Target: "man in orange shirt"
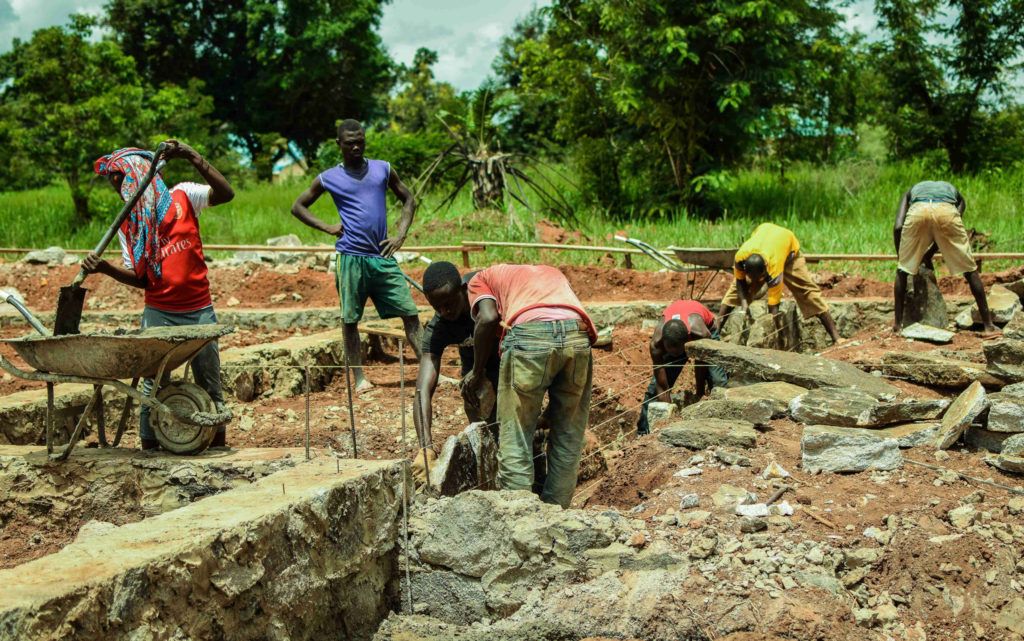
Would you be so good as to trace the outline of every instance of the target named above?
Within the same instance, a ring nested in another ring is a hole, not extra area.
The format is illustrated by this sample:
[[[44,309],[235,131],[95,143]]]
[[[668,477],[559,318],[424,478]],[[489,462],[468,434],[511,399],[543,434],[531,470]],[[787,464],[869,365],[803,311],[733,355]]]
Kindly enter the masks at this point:
[[[590,408],[592,369],[591,347],[597,337],[596,329],[563,274],[551,266],[497,265],[482,270],[471,279],[464,291],[474,322],[474,350],[476,354],[490,354],[502,329],[497,408],[499,425],[499,482],[502,489],[531,490],[534,481],[533,440],[545,395],[550,396],[545,418],[551,427],[547,447],[547,474],[541,494],[542,500],[568,507],[574,492]],[[472,394],[486,381],[486,359],[478,358],[462,383]]]
[[[677,300],[667,307],[660,322],[655,328],[650,343],[650,350],[654,371],[651,382],[644,397],[637,425],[637,435],[649,434],[648,403],[656,401],[671,402],[670,393],[687,360],[685,346],[688,341],[708,338],[719,339],[719,323],[714,314],[699,302],[692,300]],[[724,386],[728,379],[723,368],[699,362],[695,364],[696,395],[700,399],[711,388]]]

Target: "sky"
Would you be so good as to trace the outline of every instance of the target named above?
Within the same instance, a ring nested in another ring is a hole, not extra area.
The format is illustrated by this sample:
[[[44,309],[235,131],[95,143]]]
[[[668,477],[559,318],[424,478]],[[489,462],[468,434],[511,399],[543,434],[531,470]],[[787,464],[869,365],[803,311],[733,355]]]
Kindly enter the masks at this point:
[[[509,32],[518,18],[524,16],[534,7],[550,4],[550,0],[419,0],[391,0],[384,8],[380,34],[392,57],[398,62],[410,64],[418,47],[426,47],[437,51],[439,59],[435,69],[435,78],[450,83],[460,90],[475,89],[489,74],[502,37]],[[13,37],[28,38],[34,30],[47,26],[66,23],[68,15],[75,12],[99,13],[105,0],[0,0],[0,51],[7,51]]]

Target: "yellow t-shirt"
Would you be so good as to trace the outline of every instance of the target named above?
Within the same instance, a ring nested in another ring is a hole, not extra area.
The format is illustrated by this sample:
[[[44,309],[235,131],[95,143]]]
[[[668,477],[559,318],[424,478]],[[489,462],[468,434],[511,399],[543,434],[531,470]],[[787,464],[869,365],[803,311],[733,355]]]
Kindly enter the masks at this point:
[[[783,275],[786,261],[790,255],[799,251],[799,242],[791,231],[783,227],[770,223],[763,223],[757,227],[751,236],[736,253],[734,261],[734,275],[737,280],[746,280],[746,275],[739,264],[754,253],[763,257],[767,270],[768,285],[767,300],[769,305],[777,305],[782,301]]]

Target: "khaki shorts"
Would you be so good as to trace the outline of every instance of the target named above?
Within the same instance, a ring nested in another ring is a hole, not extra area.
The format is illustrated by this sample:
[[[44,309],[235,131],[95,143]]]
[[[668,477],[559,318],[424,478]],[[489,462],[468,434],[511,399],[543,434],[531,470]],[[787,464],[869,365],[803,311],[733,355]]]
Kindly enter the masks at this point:
[[[793,296],[804,318],[810,318],[829,311],[829,309],[802,256],[799,252],[787,259],[784,267],[783,284]],[[736,307],[741,304],[734,279],[722,301],[721,306]]]
[[[906,215],[902,232],[898,257],[899,269],[907,274],[916,275],[924,256],[933,243],[937,244],[943,260],[952,275],[959,275],[975,271],[977,266],[971,254],[969,239],[958,210],[954,205],[947,203],[918,202],[911,205]]]

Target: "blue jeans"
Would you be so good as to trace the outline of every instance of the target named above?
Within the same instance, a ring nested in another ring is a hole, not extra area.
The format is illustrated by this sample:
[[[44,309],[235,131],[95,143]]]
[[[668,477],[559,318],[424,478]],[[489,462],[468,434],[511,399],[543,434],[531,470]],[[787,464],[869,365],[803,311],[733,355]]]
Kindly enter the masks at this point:
[[[550,321],[526,323],[512,327],[503,339],[497,398],[497,414],[500,425],[499,442],[499,484],[502,489],[531,491],[534,480],[534,435],[545,395],[549,397],[546,418],[550,426],[547,448],[547,473],[541,493],[542,501],[568,507],[575,489],[584,440],[584,434],[589,418],[593,367],[590,340],[582,321]]]
[[[219,350],[217,341],[213,341],[201,350],[192,361],[192,373],[195,383],[207,391],[218,408],[223,405]],[[145,306],[142,317],[142,328],[213,324],[217,323],[214,307],[210,306],[193,312],[176,313],[164,311]],[[153,441],[156,437],[149,420],[150,408],[143,405],[140,409],[140,438]],[[145,379],[142,384],[141,392],[148,395],[153,388],[153,379]],[[217,428],[219,433],[225,433],[226,427],[222,425]]]

